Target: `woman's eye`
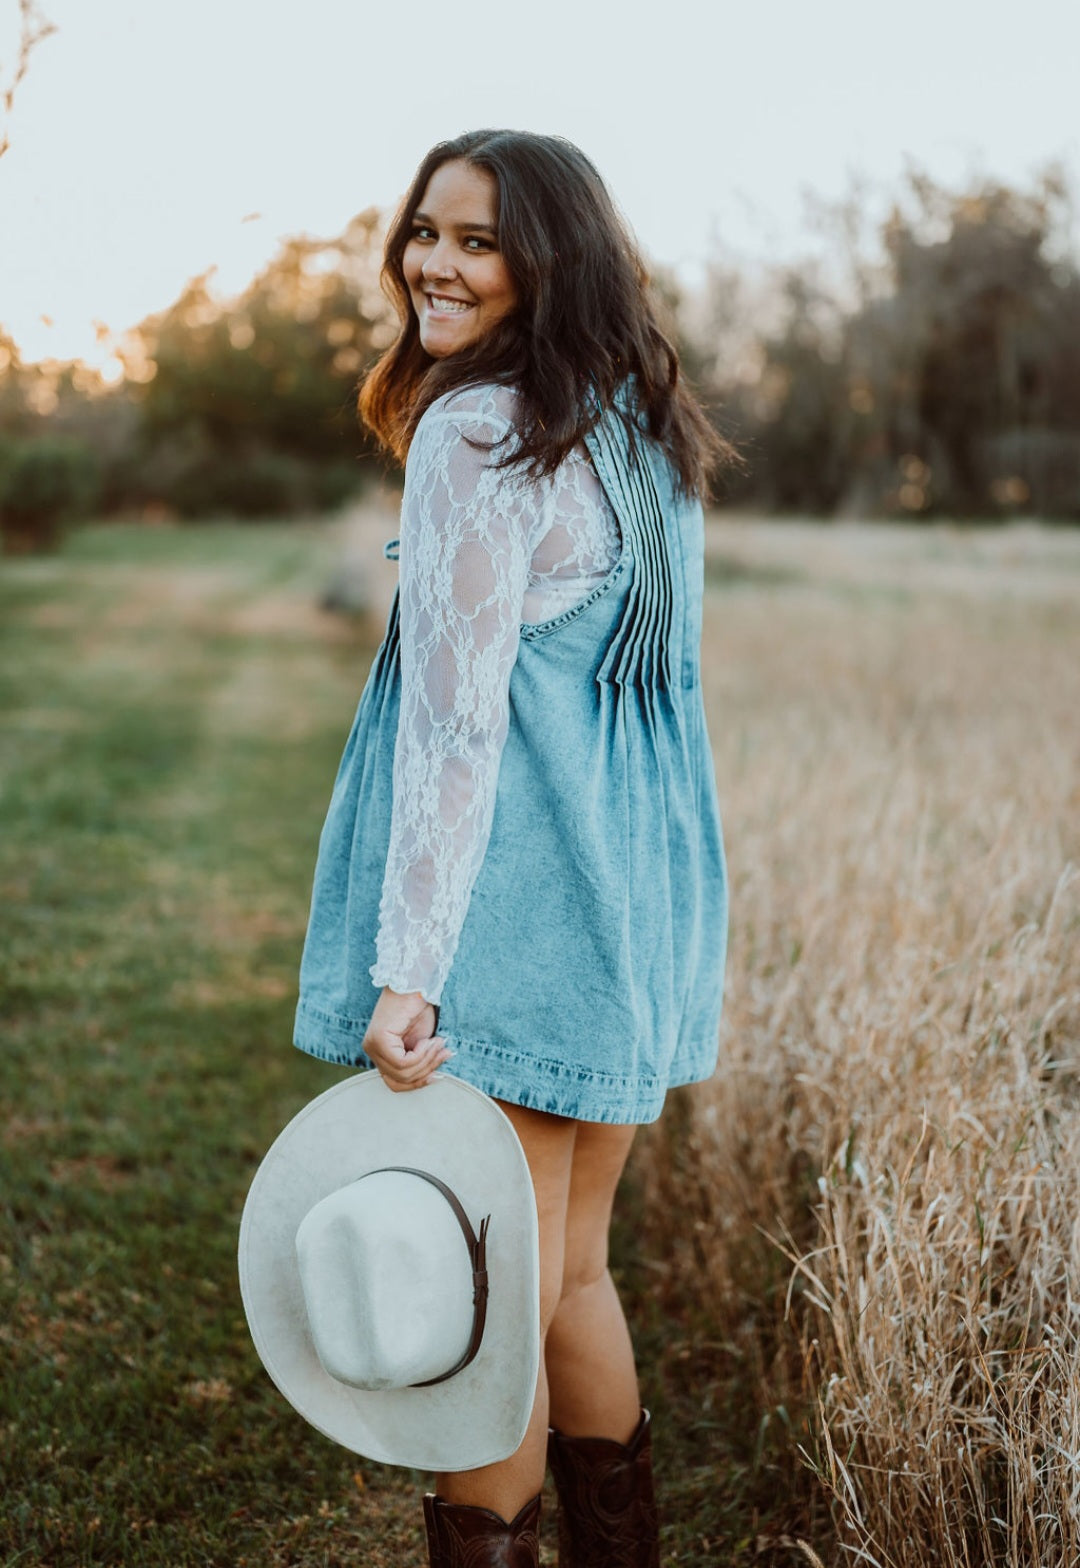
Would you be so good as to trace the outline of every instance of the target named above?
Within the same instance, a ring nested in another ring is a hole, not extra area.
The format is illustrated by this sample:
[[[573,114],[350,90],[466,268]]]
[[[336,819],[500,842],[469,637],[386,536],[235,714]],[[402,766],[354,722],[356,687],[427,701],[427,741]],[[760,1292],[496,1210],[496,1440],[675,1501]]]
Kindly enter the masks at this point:
[[[411,232],[411,237],[415,239],[428,239],[434,237],[434,231],[428,227],[423,225],[416,225]]]
[[[472,236],[467,238],[464,242],[465,248],[488,249],[492,248],[492,241],[479,236]]]

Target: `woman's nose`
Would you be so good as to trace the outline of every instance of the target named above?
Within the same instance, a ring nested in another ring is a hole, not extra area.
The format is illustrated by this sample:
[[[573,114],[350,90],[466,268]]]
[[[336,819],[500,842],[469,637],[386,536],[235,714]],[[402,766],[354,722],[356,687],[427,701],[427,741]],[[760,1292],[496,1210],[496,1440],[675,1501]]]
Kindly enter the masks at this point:
[[[441,241],[435,245],[426,256],[422,269],[423,274],[430,278],[445,278],[454,275],[455,269],[448,250]]]

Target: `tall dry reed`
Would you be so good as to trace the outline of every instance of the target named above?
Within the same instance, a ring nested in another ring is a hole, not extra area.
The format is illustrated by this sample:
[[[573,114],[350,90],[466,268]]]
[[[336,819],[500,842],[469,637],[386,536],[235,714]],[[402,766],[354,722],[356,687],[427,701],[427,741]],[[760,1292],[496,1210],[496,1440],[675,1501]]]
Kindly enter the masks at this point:
[[[1049,586],[1037,534],[1025,533],[1028,561],[933,589],[933,534],[911,536],[907,554],[923,573],[917,592],[894,560],[854,585],[814,571],[814,530],[805,532],[793,582],[738,580],[709,600],[704,650],[708,702],[730,868],[732,924],[720,1070],[640,1150],[639,1163],[658,1225],[669,1226],[674,1201],[685,1219],[671,1262],[719,1338],[756,1346],[761,1406],[750,1420],[799,1401],[809,1414],[802,1455],[829,1496],[842,1560],[898,1568],[1068,1567],[1080,1563],[1080,605],[1080,541],[1054,534],[1055,576]],[[753,531],[737,537],[744,561],[753,559]]]

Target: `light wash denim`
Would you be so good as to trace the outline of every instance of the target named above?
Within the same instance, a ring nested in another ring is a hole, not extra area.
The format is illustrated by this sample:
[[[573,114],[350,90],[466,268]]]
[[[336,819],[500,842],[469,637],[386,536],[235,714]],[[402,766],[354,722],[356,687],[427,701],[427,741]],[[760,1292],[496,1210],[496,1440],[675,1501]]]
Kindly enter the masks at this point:
[[[623,531],[623,551],[608,575],[581,601],[549,621],[524,625],[510,686],[510,725],[501,761],[491,833],[441,1000],[438,1031],[455,1055],[448,1070],[497,1098],[583,1120],[621,1124],[650,1122],[660,1114],[667,1088],[708,1078],[716,1066],[727,940],[727,878],[720,817],[700,681],[704,537],[702,507],[678,495],[669,463],[653,443],[639,437],[635,458],[620,420],[608,412],[586,443]],[[392,809],[392,767],[400,694],[397,596],[341,762],[320,845],[300,980],[295,1045],[336,1064],[372,1065],[360,1047],[379,993],[370,977]]]

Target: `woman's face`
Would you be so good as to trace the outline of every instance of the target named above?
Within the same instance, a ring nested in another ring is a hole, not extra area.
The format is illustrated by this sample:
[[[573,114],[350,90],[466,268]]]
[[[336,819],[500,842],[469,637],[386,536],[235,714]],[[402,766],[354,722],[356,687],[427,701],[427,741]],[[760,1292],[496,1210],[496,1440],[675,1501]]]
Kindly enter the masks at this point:
[[[497,188],[493,175],[460,159],[442,164],[430,178],[413,218],[411,236],[407,241],[402,260],[403,274],[419,324],[420,343],[435,359],[449,356],[476,343],[517,305],[517,291],[497,243]]]

